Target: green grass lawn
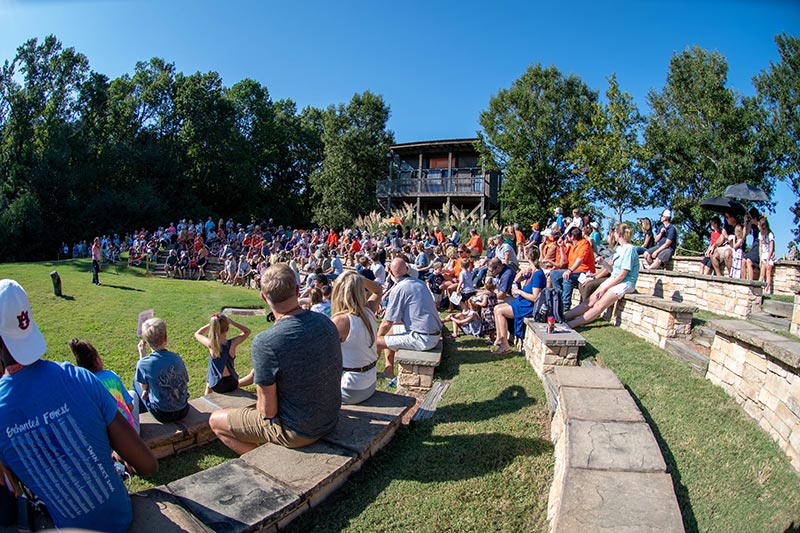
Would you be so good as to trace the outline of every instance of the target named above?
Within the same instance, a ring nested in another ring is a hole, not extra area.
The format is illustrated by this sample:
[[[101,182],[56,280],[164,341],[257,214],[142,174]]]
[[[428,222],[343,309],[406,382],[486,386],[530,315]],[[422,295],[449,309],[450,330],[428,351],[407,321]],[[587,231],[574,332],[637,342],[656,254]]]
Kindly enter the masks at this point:
[[[782,531],[791,525],[800,526],[800,479],[778,447],[735,403],[722,389],[713,385],[661,350],[632,335],[606,323],[598,323],[582,330],[590,345],[583,355],[613,370],[630,391],[655,433],[674,483],[687,531]]]
[[[463,337],[445,344],[444,358],[437,375],[452,382],[433,419],[398,430],[395,439],[327,500],[291,524],[292,531],[547,531],[546,505],[554,468],[543,388],[521,355],[491,356],[484,341]],[[613,369],[630,390],[655,432],[674,481],[687,531],[782,531],[793,522],[800,525],[800,479],[776,446],[725,393],[658,349],[619,329],[600,323],[583,330],[589,343],[583,355]],[[48,342],[48,359],[72,360],[66,342],[73,336],[85,338],[97,346],[107,365],[129,383],[136,363],[136,319],[139,312],[151,308],[168,323],[170,347],[184,357],[189,372],[192,398],[203,393],[207,353],[193,338],[193,332],[224,306],[260,307],[261,301],[255,291],[209,283],[145,277],[140,269],[122,267],[101,273],[102,287],[93,287],[87,259],[52,263],[0,265],[0,277],[17,279],[30,294],[34,315]],[[159,485],[234,458],[234,454],[218,443],[160,461],[160,473],[148,479],[134,479],[131,491]],[[64,298],[53,297],[49,271],[58,269],[64,284]],[[236,364],[241,374],[250,370],[249,343],[243,345]],[[256,333],[268,327],[263,317],[250,317],[243,320]]]

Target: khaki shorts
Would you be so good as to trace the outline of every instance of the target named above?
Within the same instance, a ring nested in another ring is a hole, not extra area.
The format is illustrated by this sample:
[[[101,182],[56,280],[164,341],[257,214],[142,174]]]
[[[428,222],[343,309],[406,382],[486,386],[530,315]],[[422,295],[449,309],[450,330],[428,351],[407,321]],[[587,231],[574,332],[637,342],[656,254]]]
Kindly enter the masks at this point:
[[[298,448],[310,445],[318,440],[317,438],[308,438],[300,435],[289,429],[282,426],[280,420],[276,417],[272,419],[264,418],[254,407],[229,410],[228,417],[228,423],[235,438],[243,442],[260,444],[269,442],[289,448]]]

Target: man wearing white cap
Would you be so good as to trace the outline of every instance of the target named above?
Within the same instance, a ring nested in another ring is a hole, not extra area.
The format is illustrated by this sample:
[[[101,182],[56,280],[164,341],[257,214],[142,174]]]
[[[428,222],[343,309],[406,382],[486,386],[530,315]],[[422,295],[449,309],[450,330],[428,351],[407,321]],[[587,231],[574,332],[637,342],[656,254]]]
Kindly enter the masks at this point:
[[[159,468],[156,459],[128,422],[118,412],[114,398],[89,371],[69,364],[40,360],[46,350],[46,343],[33,318],[27,294],[17,282],[0,279],[0,365],[4,374],[0,380],[0,484],[6,484],[11,472],[44,502],[56,527],[126,532],[132,520],[131,504],[120,475],[116,473],[111,454],[113,449],[139,474],[150,475]]]
[[[643,257],[646,264],[647,269],[655,269],[667,263],[671,258],[677,246],[677,230],[671,223],[672,212],[666,208],[661,214],[662,228],[656,237],[656,245],[645,252]]]

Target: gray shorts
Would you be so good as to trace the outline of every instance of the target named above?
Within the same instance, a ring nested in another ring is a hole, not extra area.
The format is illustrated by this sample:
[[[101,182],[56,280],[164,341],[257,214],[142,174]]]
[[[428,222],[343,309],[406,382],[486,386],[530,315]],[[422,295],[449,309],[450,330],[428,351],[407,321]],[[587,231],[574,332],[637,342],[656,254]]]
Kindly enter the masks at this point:
[[[663,263],[666,264],[671,258],[674,252],[673,248],[667,248],[658,254],[657,258]],[[653,256],[660,246],[655,246],[647,250],[648,254],[655,259],[657,256]]]

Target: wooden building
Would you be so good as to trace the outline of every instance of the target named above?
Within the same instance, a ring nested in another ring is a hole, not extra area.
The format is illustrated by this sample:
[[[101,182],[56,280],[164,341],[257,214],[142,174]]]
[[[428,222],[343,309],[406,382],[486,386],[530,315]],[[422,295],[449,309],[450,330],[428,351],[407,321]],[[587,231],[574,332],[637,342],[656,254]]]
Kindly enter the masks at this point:
[[[498,213],[499,174],[486,172],[479,162],[479,155],[475,148],[476,138],[406,143],[392,146],[390,158],[390,179],[378,181],[377,197],[388,213],[392,208],[404,203],[415,204],[417,216],[422,216],[432,210],[444,208],[449,213],[451,206],[488,218],[496,218]]]

